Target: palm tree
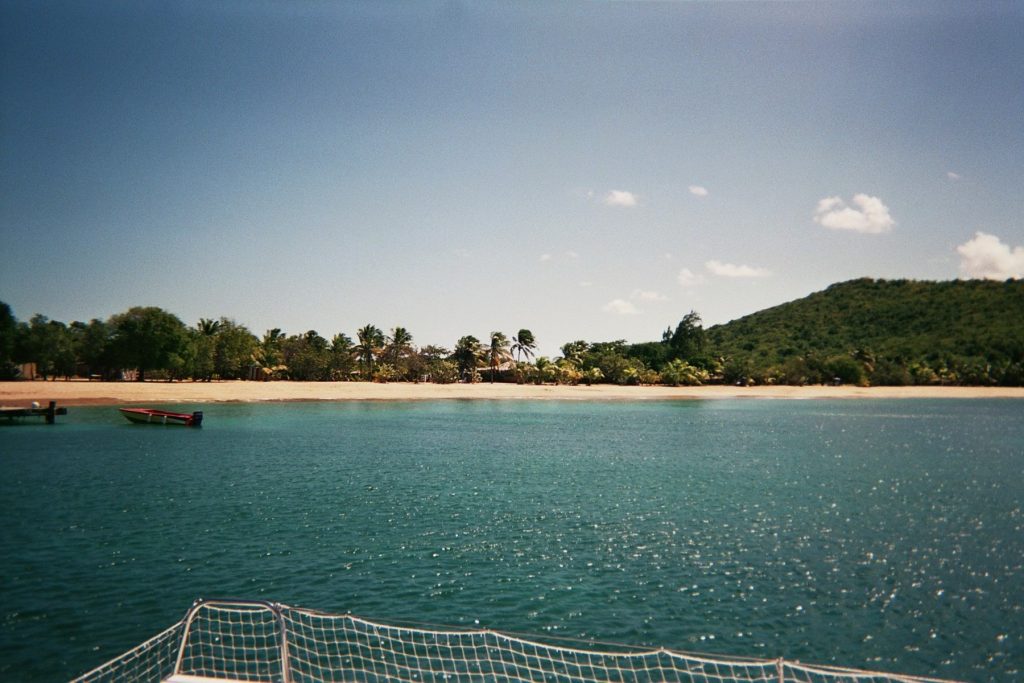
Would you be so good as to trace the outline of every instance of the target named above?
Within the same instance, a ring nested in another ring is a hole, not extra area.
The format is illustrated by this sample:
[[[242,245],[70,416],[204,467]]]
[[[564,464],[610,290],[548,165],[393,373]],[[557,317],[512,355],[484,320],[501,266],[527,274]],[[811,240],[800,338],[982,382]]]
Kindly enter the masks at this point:
[[[280,328],[273,328],[265,332],[262,339],[257,343],[251,359],[261,368],[264,378],[268,379],[287,371],[287,367],[281,363],[281,346],[286,337]]]
[[[310,348],[317,352],[325,352],[328,348],[328,344],[327,340],[320,336],[316,330],[308,330],[302,337],[302,338]]]
[[[387,345],[383,354],[393,368],[396,379],[407,379],[410,372],[411,359],[414,351],[412,344],[413,337],[405,327],[394,327],[387,339]]]
[[[524,380],[524,376],[522,366],[522,357],[526,355],[527,361],[534,356],[534,350],[536,347],[535,339],[533,333],[527,329],[520,329],[517,335],[513,336],[513,343],[511,347],[511,352],[517,356],[517,381],[521,384]]]
[[[876,356],[870,349],[862,348],[856,348],[851,354],[852,357],[862,365],[866,374],[870,376],[874,372],[876,363]]]
[[[347,352],[351,351],[353,344],[352,340],[346,333],[339,333],[334,335],[331,341],[331,347],[333,351],[340,352]]]
[[[286,337],[280,328],[273,328],[266,331],[260,344],[263,351],[264,356],[272,365],[276,365],[280,363],[280,355],[281,345]]]
[[[535,372],[534,376],[537,384],[543,384],[549,381],[553,381],[557,378],[556,365],[547,357],[539,357],[536,361]]]
[[[412,344],[413,338],[406,328],[402,327],[395,327],[387,339],[387,346],[385,354],[392,364],[397,365],[400,358],[412,350]]]
[[[460,373],[464,378],[467,374],[471,377],[475,371],[482,352],[480,341],[472,335],[468,335],[459,339],[452,354],[452,359],[457,363]]]
[[[202,335],[208,337],[215,336],[219,331],[221,327],[221,321],[211,319],[201,318],[196,327],[197,331]]]
[[[380,354],[381,350],[385,344],[385,337],[382,331],[372,324],[368,324],[357,331],[357,336],[360,343],[354,348],[363,366],[364,378],[372,377],[374,359]]]
[[[519,361],[525,355],[528,360],[534,356],[534,351],[536,347],[535,338],[532,332],[527,329],[520,329],[517,335],[513,336],[511,349],[512,353],[517,355]]]
[[[490,347],[488,353],[491,371],[491,383],[493,384],[496,370],[504,360],[511,358],[509,350],[509,342],[507,336],[501,332],[491,332]]]
[[[590,346],[585,340],[578,340],[576,341],[567,343],[561,347],[563,358],[578,366],[582,366],[584,357]]]
[[[346,380],[350,379],[349,375],[353,364],[354,347],[352,339],[347,335],[343,333],[338,333],[332,339],[330,345],[330,376],[332,380]]]
[[[215,370],[217,352],[215,339],[221,328],[221,320],[201,318],[198,322],[195,329],[198,336],[194,343],[193,372],[208,382],[212,380],[212,376]]]
[[[273,328],[266,331],[263,337],[262,342],[263,344],[268,346],[273,345],[279,345],[281,341],[285,339],[285,335],[280,328]]]

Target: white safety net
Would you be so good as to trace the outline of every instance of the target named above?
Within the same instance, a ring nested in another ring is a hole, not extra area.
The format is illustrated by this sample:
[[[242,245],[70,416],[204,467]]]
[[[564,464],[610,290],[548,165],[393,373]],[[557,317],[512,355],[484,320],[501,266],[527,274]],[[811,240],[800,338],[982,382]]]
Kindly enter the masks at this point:
[[[238,601],[198,601],[180,623],[122,656],[75,680],[84,683],[116,681],[190,683],[202,681],[243,681],[247,683],[581,683],[920,683],[936,679],[827,667],[809,666],[782,660],[729,659],[664,650],[631,651],[593,647],[579,648],[547,644],[488,630],[439,630],[385,625],[350,615],[335,615],[273,603]]]

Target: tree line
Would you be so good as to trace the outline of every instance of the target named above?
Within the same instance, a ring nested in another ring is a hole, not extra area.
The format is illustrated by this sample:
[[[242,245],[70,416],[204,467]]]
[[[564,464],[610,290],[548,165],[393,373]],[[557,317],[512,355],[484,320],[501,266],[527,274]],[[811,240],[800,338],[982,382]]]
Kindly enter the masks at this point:
[[[20,365],[32,362],[42,378],[149,379],[208,381],[219,379],[334,381],[523,382],[569,384],[808,384],[907,385],[911,384],[1024,385],[1024,281],[990,282],[973,281],[925,282],[862,279],[834,285],[824,291],[705,330],[699,314],[693,311],[665,330],[660,340],[640,343],[571,341],[561,346],[559,357],[537,357],[534,333],[524,327],[511,337],[497,330],[481,340],[473,335],[460,336],[451,348],[434,345],[417,346],[409,329],[398,326],[387,332],[370,323],[358,329],[353,337],[340,332],[327,339],[314,330],[290,335],[275,327],[258,336],[231,318],[204,318],[189,327],[173,314],[157,307],[134,307],[103,320],[65,324],[37,314],[26,322],[18,321],[7,304],[0,302],[0,379],[17,379]]]
[[[339,332],[328,339],[314,330],[290,335],[275,327],[259,336],[231,318],[202,318],[189,327],[172,313],[157,307],[134,307],[103,320],[60,322],[37,313],[27,321],[17,321],[9,305],[0,301],[0,379],[17,379],[22,365],[34,363],[36,373],[44,379],[83,377],[100,380],[145,379],[208,381],[226,379],[329,381],[529,382],[534,383],[697,384],[714,379],[716,363],[703,353],[703,331],[697,313],[688,314],[676,329],[667,330],[662,344],[631,345],[622,340],[592,344],[581,340],[564,344],[559,358],[536,357],[536,336],[526,327],[511,336],[497,330],[482,340],[472,335],[461,336],[451,348],[434,345],[417,346],[409,329],[399,326],[386,332],[371,323],[357,329],[354,336]]]

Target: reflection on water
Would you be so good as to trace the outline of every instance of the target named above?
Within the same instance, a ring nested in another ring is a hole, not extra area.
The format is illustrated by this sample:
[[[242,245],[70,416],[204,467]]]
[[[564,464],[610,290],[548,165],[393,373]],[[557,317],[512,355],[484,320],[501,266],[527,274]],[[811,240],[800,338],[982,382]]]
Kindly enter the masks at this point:
[[[55,427],[0,429],[4,476],[0,482],[0,606],[0,677],[42,681],[69,678],[137,644],[177,620],[196,596],[263,598],[387,619],[466,625],[748,656],[777,657],[974,680],[1017,681],[1024,659],[1024,580],[1024,403],[1019,401],[695,402],[635,403],[506,402],[201,405],[207,418],[200,430],[129,425],[112,408],[78,408]]]

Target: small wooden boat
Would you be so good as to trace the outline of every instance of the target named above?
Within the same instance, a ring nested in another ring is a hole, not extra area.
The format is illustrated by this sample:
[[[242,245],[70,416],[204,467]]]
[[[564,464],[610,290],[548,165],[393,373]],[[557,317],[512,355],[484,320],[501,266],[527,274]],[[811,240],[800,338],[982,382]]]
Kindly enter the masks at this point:
[[[120,412],[130,421],[135,423],[148,424],[179,425],[197,427],[201,426],[203,414],[200,410],[190,414],[143,408],[119,408]]]

